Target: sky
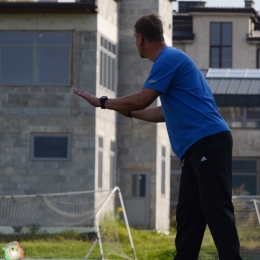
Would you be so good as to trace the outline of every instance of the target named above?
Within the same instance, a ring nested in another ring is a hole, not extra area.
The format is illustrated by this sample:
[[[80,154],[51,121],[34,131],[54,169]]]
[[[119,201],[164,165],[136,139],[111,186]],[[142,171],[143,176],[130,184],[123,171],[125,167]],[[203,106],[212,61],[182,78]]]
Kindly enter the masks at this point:
[[[207,7],[244,7],[245,5],[245,1],[243,0],[200,0],[198,1],[203,1],[207,2]],[[260,0],[254,0],[255,5],[254,7],[256,11],[260,11]],[[172,3],[173,7],[174,10],[178,10],[178,3],[177,1]],[[190,1],[197,1],[195,0],[187,0]],[[185,0],[180,0],[183,1],[187,1]]]

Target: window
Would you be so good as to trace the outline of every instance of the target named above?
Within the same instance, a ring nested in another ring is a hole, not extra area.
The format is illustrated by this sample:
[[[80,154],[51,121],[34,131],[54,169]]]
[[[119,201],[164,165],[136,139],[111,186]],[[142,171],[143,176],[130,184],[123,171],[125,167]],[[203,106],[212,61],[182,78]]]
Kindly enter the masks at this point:
[[[103,139],[104,138],[100,137],[98,139],[98,188],[102,188],[103,182]]]
[[[46,160],[59,161],[61,160],[66,161],[70,160],[70,135],[68,134],[32,134],[31,137],[31,159],[34,160]]]
[[[170,186],[170,202],[172,207],[174,207],[178,204],[177,203],[179,195],[179,190],[181,171],[180,160],[176,157],[171,156],[171,167]]]
[[[211,22],[210,25],[210,68],[231,68],[232,66],[232,23],[223,23]]]
[[[65,32],[0,32],[0,84],[5,85],[70,85],[71,83],[71,33]]]
[[[225,120],[229,126],[229,127],[234,128],[260,128],[260,107],[218,107],[219,111],[221,115]]]
[[[115,91],[116,79],[116,46],[112,43],[101,36],[100,57],[100,84],[104,87],[113,91]]]
[[[257,189],[258,177],[258,160],[254,159],[235,159],[234,157],[232,165],[233,175],[232,185],[233,189],[233,195],[257,195],[258,193]]]
[[[165,195],[165,186],[166,170],[166,149],[163,145],[162,148],[162,153],[161,168],[161,194]]]
[[[260,68],[260,48],[258,48],[257,51],[257,68]]]
[[[125,189],[125,193],[126,197],[137,197],[135,198],[142,197],[146,197],[146,175],[144,174],[126,174],[125,179],[126,186]]]
[[[113,189],[115,186],[116,168],[116,155],[115,157],[116,150],[115,143],[116,142],[112,141],[110,143],[110,189]]]

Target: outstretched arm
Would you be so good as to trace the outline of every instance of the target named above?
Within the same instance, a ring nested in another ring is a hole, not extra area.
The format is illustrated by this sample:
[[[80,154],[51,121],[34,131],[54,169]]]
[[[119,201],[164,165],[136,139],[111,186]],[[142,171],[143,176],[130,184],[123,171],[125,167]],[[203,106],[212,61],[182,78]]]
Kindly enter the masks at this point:
[[[149,108],[143,110],[135,111],[131,111],[131,113],[132,117],[138,119],[143,120],[149,122],[157,123],[161,122],[165,122],[164,113],[163,115],[162,107],[160,106],[157,107]],[[129,112],[127,111],[116,111],[119,113],[127,117],[129,117]]]
[[[146,88],[144,88],[139,92],[131,95],[118,98],[110,99],[110,98],[105,102],[105,106],[107,109],[119,111],[133,111],[145,109],[147,107],[160,95],[160,92],[152,89]],[[79,89],[73,89],[74,93],[85,99],[88,102],[95,107],[100,107],[100,99],[90,94]]]

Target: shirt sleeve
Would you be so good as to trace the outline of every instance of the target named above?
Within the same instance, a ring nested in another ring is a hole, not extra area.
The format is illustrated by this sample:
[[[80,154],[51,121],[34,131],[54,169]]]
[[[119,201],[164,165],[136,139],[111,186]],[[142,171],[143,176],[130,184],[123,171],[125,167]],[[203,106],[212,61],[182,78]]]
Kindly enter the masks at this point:
[[[164,94],[166,93],[169,86],[174,76],[174,70],[167,64],[163,62],[158,62],[153,64],[153,66],[149,76],[143,86],[143,88],[150,88],[158,91]]]

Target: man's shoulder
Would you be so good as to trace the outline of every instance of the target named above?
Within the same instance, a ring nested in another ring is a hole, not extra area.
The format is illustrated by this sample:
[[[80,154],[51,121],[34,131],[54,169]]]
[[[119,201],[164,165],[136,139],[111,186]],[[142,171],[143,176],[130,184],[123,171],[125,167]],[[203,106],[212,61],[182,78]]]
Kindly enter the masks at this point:
[[[169,58],[183,58],[187,56],[183,51],[174,47],[168,46],[167,47],[163,49],[157,60],[160,61],[169,60]]]
[[[162,52],[162,54],[167,53],[183,53],[183,51],[172,46],[168,46],[164,48]]]
[[[167,46],[167,47],[163,49],[159,56],[156,60],[154,65],[156,66],[154,67],[159,67],[167,64],[167,65],[171,67],[175,67],[184,60],[186,59],[185,57],[187,56],[184,52],[178,49],[173,47]]]

